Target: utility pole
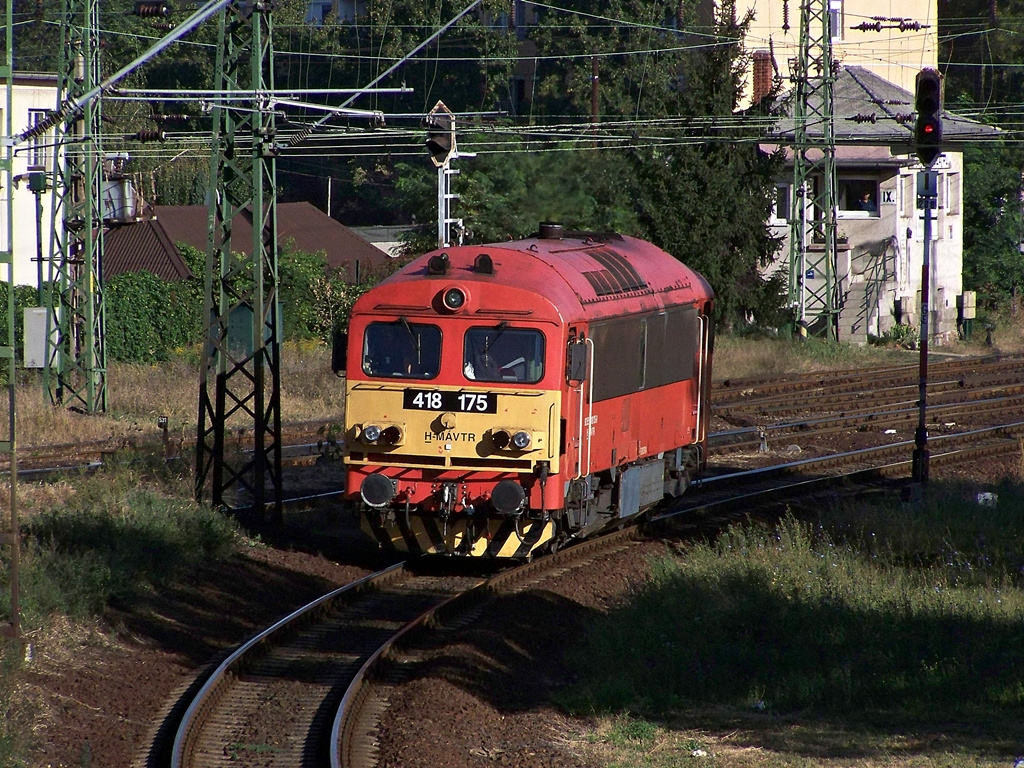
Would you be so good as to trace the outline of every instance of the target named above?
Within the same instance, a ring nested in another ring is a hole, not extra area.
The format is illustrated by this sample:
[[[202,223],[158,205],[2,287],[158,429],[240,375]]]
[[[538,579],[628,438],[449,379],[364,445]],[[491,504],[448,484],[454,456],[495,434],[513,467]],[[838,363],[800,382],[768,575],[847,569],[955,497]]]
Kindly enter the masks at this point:
[[[791,75],[796,91],[794,103],[793,177],[790,236],[789,279],[789,301],[800,335],[805,337],[808,332],[834,340],[838,338],[838,312],[836,225],[836,206],[838,191],[835,157],[835,141],[833,93],[837,70],[832,54],[832,33],[829,10],[830,0],[801,0],[799,54]]]
[[[280,407],[280,369],[281,323],[278,293],[278,251],[276,217],[276,178],[275,113],[264,100],[274,91],[271,3],[229,2],[219,20],[216,88],[232,94],[213,109],[214,132],[210,168],[209,235],[205,276],[205,315],[208,322],[201,374],[197,450],[196,497],[201,498],[209,480],[213,505],[239,510],[250,505],[255,522],[263,522],[267,505],[272,505],[272,518],[279,521],[282,507]],[[229,451],[226,438],[230,428],[252,429],[253,452]],[[250,255],[243,254],[232,227],[244,217],[251,223]]]
[[[6,196],[5,209],[6,231],[2,233],[0,265],[6,265],[7,300],[5,309],[7,324],[6,336],[0,340],[0,356],[5,362],[8,420],[7,434],[0,435],[0,452],[8,454],[10,470],[9,509],[5,520],[0,521],[0,545],[9,548],[9,574],[10,596],[9,615],[0,626],[0,635],[16,638],[21,636],[20,613],[20,532],[19,528],[17,482],[16,400],[15,319],[13,259],[14,251],[13,227],[14,215],[13,195],[14,185],[13,162],[13,87],[14,83],[13,60],[13,2],[6,2],[5,19],[4,60],[1,70],[5,85],[5,109],[2,127],[4,138],[0,152],[0,177]]]

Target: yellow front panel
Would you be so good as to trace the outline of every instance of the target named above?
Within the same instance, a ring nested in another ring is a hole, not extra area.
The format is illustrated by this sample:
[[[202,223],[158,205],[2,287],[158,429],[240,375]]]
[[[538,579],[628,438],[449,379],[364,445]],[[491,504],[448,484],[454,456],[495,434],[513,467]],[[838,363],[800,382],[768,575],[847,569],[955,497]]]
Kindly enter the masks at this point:
[[[345,434],[346,460],[353,464],[384,463],[394,466],[453,468],[486,471],[530,471],[536,462],[548,461],[551,473],[557,473],[560,420],[560,392],[556,390],[430,387],[429,382],[387,383],[349,382],[347,386]],[[433,409],[429,396],[420,400],[428,407],[405,408],[406,390],[429,393],[447,393],[446,402],[470,409],[476,405],[476,395],[483,393],[496,397],[496,413]],[[497,449],[490,436],[498,429],[522,430],[531,434],[531,443],[526,450]],[[396,445],[372,444],[361,439],[361,429],[370,424],[385,428],[393,424],[401,429],[403,439]]]

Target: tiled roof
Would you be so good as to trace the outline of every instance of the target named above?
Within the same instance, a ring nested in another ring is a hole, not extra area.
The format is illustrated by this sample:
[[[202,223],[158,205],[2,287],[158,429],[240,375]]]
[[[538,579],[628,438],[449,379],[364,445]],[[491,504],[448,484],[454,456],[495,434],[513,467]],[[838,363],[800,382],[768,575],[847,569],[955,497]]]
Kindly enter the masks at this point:
[[[913,137],[914,97],[911,93],[891,83],[863,67],[851,66],[840,68],[833,90],[834,127],[837,144],[909,145]],[[943,111],[943,142],[951,144],[995,138],[999,133],[996,128]],[[784,143],[792,139],[794,128],[792,116],[792,92],[779,99],[785,115],[769,132],[770,136]],[[820,126],[808,125],[808,133],[821,136]]]
[[[110,277],[120,272],[146,270],[169,279],[179,279],[190,274],[176,247],[177,243],[184,243],[205,252],[207,243],[207,206],[156,206],[152,208],[153,218],[115,227],[105,234],[104,263],[104,277]],[[389,256],[307,202],[277,204],[278,243],[284,246],[311,253],[323,252],[330,267],[342,270],[345,277],[352,281],[387,262]],[[235,252],[251,254],[252,230],[245,216],[236,216],[233,227],[232,248]]]

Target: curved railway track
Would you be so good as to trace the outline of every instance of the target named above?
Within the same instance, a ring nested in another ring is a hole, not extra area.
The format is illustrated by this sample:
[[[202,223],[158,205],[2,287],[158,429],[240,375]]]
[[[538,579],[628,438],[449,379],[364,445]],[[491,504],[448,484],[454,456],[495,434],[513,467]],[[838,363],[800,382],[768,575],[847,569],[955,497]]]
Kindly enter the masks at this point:
[[[400,679],[402,665],[423,653],[422,633],[452,632],[473,619],[484,600],[525,589],[542,579],[587,565],[594,559],[633,545],[630,531],[625,529],[504,572],[487,580],[471,575],[417,573],[400,563],[322,597],[275,623],[236,649],[176,707],[142,764],[148,767],[200,768],[241,764],[293,768],[321,766],[360,768],[376,764],[375,725],[387,702],[387,691]]]
[[[157,746],[151,754],[171,753],[171,761],[148,763],[183,768],[245,764],[294,768],[321,766],[362,768],[376,763],[376,727],[393,687],[401,682],[404,667],[441,641],[423,642],[423,632],[453,632],[473,621],[482,603],[492,596],[526,588],[631,545],[634,532],[627,530],[583,542],[483,581],[476,576],[423,574],[399,565],[331,593],[276,623],[228,657],[200,688],[177,728],[173,749]],[[651,535],[689,535],[718,528],[750,514],[798,504],[841,485],[848,492],[888,482],[885,478],[909,476],[911,443],[897,443],[704,479],[699,490],[659,513],[644,528]],[[972,461],[986,455],[1020,450],[1024,427],[1022,422],[936,438],[932,442],[933,463]]]
[[[172,746],[160,745],[153,753],[170,753],[169,762],[153,762],[183,768],[253,764],[280,766],[325,766],[332,751],[330,737],[334,714],[345,690],[367,659],[396,633],[418,621],[428,610],[479,583],[479,578],[419,575],[399,564],[335,591],[299,609],[245,643],[218,666],[195,695],[175,729]]]

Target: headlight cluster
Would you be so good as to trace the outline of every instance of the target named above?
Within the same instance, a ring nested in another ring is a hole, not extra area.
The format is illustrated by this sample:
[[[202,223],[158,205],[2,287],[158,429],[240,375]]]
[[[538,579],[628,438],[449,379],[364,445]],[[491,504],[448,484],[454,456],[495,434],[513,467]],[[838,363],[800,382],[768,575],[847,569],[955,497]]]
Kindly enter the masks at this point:
[[[399,445],[402,441],[404,437],[404,431],[402,427],[394,424],[383,426],[375,424],[368,424],[362,426],[359,437],[364,443],[386,445],[390,446]]]
[[[492,431],[491,435],[494,446],[500,450],[526,450],[532,444],[532,436],[529,431],[512,428],[500,428]]]

